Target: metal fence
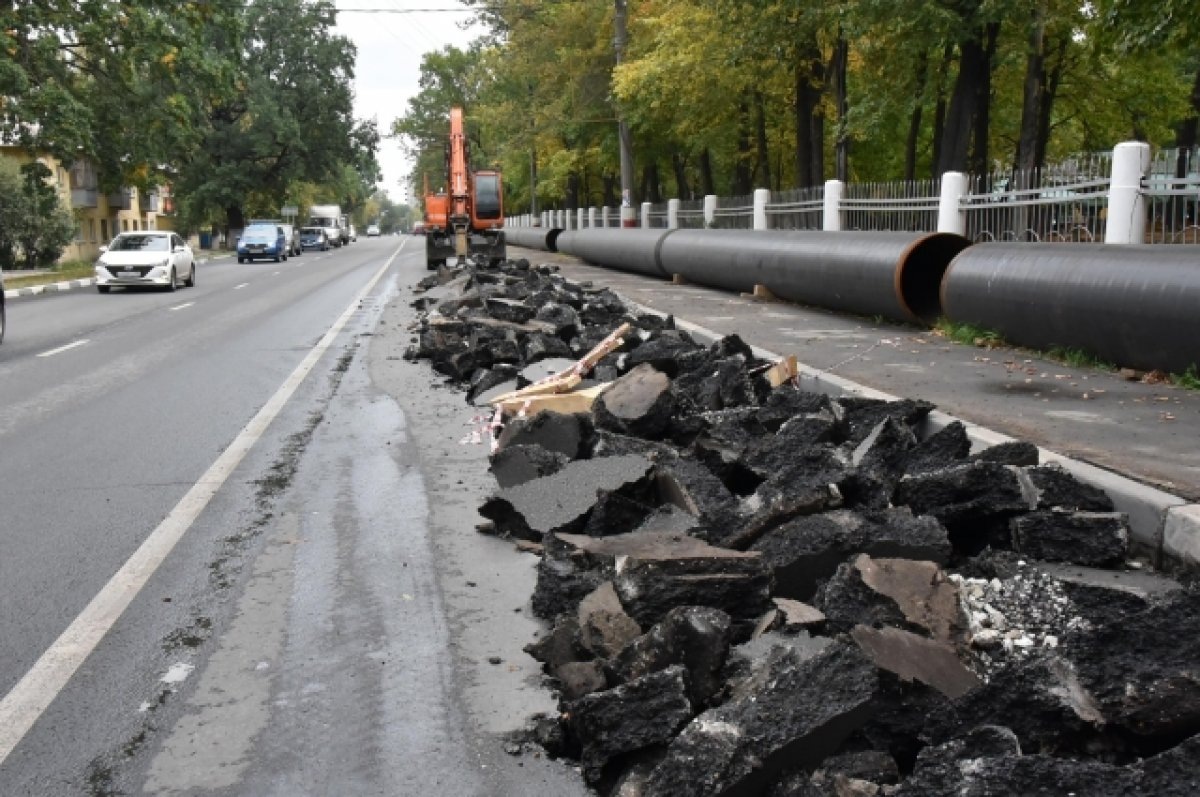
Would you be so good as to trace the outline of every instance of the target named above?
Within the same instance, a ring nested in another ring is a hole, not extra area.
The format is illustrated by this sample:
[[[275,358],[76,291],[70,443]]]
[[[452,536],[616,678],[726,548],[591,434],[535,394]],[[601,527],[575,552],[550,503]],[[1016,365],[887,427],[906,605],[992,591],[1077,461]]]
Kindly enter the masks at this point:
[[[753,229],[753,222],[754,208],[752,195],[742,195],[744,196],[718,197],[713,220],[713,227],[720,229]]]
[[[852,230],[928,231],[936,230],[940,191],[940,179],[873,183],[847,183],[840,207],[843,229]]]
[[[1200,148],[1186,149],[1171,149],[1159,151],[1151,161],[1150,173],[1146,180],[1144,194],[1147,204],[1147,222],[1146,239],[1148,243],[1200,243]]]
[[[766,211],[771,229],[792,230],[823,230],[824,199],[825,195],[824,185],[802,189],[794,189],[772,193]]]
[[[677,215],[677,223],[680,228],[701,229],[705,228],[704,207],[703,199],[697,200],[680,200]]]

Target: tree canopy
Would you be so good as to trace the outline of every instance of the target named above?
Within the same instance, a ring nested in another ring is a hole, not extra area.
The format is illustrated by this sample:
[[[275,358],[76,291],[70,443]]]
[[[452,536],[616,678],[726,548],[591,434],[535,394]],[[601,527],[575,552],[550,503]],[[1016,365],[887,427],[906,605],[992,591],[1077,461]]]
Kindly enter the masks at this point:
[[[250,0],[234,3],[207,0],[96,2],[0,0],[0,44],[7,57],[0,60],[0,139],[50,153],[67,163],[81,157],[95,162],[102,188],[172,182],[181,220],[190,228],[218,220],[239,227],[245,214],[273,213],[305,194],[307,186],[320,186],[323,197],[350,207],[363,204],[379,177],[375,154],[379,135],[374,122],[355,121],[352,111],[355,50],[352,43],[334,32],[336,8],[331,0]]]
[[[1195,0],[834,0],[627,0],[629,38],[619,65],[614,50],[613,2],[607,1],[466,0],[488,32],[469,51],[446,50],[425,59],[421,92],[393,127],[418,156],[418,172],[437,170],[449,106],[462,103],[493,161],[503,164],[510,209],[529,208],[533,187],[543,208],[611,204],[618,167],[617,118],[629,123],[639,174],[637,201],[819,185],[832,176],[857,182],[936,177],[949,170],[982,174],[996,170],[1035,168],[1072,153],[1109,149],[1122,140],[1139,139],[1161,147],[1195,147],[1200,109],[1200,3]]]

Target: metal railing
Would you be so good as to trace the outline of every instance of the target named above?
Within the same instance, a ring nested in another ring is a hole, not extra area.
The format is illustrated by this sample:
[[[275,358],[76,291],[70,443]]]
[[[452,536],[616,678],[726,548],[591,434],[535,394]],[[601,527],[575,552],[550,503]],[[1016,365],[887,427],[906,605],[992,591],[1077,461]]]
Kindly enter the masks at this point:
[[[840,207],[843,229],[850,230],[928,231],[936,230],[940,192],[940,179],[873,183],[848,183]]]
[[[744,196],[718,197],[713,219],[713,227],[721,229],[753,229],[753,196],[745,195]]]
[[[1200,244],[1200,148],[1163,150],[1157,153],[1151,162],[1150,174],[1146,177],[1143,194],[1147,203],[1146,243],[1181,244]]]
[[[824,198],[825,194],[824,185],[802,189],[792,189],[773,193],[765,211],[769,218],[769,225],[772,229],[791,230],[823,230]]]
[[[679,228],[702,229],[706,227],[703,199],[697,200],[680,200],[677,213],[677,220]]]

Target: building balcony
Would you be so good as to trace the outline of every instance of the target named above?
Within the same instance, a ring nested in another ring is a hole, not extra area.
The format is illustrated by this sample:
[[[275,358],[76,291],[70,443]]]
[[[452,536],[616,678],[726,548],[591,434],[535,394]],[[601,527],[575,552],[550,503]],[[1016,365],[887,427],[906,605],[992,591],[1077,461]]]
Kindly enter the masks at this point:
[[[132,206],[132,192],[128,189],[122,189],[115,192],[108,194],[106,198],[110,210],[129,210]]]
[[[74,208],[93,208],[98,206],[98,193],[97,189],[79,188],[73,188],[71,191],[71,206]]]

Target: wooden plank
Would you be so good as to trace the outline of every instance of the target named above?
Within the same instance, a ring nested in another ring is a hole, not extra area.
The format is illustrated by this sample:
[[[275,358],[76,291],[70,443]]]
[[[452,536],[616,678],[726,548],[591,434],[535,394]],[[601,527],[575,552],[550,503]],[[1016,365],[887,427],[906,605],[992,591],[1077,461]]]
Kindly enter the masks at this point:
[[[566,414],[585,412],[590,410],[595,400],[610,383],[604,383],[581,390],[563,393],[539,395],[508,399],[497,404],[505,414],[524,414],[530,417],[542,411],[548,411]]]
[[[493,406],[537,396],[567,392],[572,390],[582,381],[581,377],[575,374],[569,374],[565,376],[557,375],[517,390],[502,394],[493,398],[488,402]]]

